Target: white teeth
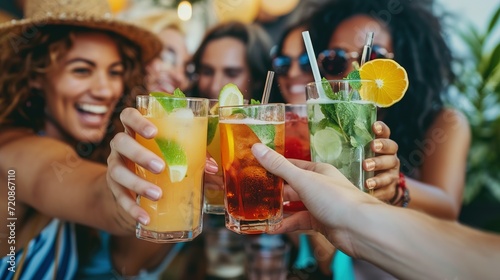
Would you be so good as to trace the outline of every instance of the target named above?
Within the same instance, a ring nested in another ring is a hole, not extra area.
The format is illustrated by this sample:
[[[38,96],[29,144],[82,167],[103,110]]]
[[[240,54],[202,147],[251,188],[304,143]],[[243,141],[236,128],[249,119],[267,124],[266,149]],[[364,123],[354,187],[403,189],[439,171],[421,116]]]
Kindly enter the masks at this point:
[[[305,94],[305,85],[294,85],[290,87],[290,92],[293,94]]]
[[[108,106],[103,105],[85,104],[77,104],[78,108],[86,112],[96,114],[103,114],[107,112],[108,112],[109,109]]]

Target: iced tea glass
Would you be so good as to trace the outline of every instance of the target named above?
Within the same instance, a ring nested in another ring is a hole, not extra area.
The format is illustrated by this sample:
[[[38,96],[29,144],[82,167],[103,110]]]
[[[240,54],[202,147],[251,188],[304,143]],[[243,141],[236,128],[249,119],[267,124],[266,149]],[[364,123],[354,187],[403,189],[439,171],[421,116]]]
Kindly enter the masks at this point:
[[[217,174],[205,174],[205,187],[204,212],[210,214],[217,214],[221,215],[225,214],[224,205],[223,172],[221,166],[221,152],[220,143],[219,120],[219,116],[217,107],[218,105],[218,99],[209,99],[209,107],[208,124],[207,147],[208,152],[216,162],[219,167]]]
[[[219,126],[221,135],[222,168],[224,173],[225,199],[226,214],[225,219],[226,227],[236,233],[255,234],[270,232],[280,227],[283,217],[283,179],[270,173],[260,165],[251,152],[251,147],[256,143],[262,143],[282,154],[284,153],[284,131],[285,111],[284,104],[247,105],[220,107],[219,112]]]
[[[200,234],[202,230],[203,183],[206,154],[206,146],[208,103],[208,99],[198,98],[186,98],[137,96],[137,109],[158,128],[158,132],[154,139],[145,139],[136,133],[136,140],[142,145],[164,159],[167,166],[161,174],[154,174],[137,165],[135,171],[137,175],[160,187],[163,194],[160,200],[152,201],[144,197],[138,196],[136,201],[150,216],[150,223],[146,226],[137,223],[136,234],[138,238],[156,242],[171,242],[190,241]]]
[[[373,172],[367,172],[363,170],[362,163],[364,159],[374,156],[369,144],[375,138],[371,126],[376,120],[377,107],[374,103],[361,100],[360,90],[365,96],[373,91],[376,82],[365,80],[331,80],[317,83],[313,82],[306,86],[311,152],[312,161],[328,163],[334,166],[356,186],[361,190],[366,191],[364,180],[373,176]],[[320,100],[319,87],[328,97]]]

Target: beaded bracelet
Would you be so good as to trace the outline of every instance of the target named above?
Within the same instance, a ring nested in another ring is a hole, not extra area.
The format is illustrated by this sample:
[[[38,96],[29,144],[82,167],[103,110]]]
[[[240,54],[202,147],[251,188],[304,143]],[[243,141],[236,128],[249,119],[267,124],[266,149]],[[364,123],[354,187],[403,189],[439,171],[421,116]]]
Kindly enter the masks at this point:
[[[402,201],[402,207],[407,207],[411,199],[410,197],[409,190],[406,185],[406,182],[404,174],[401,171],[399,174],[399,178],[398,187],[401,188],[402,192],[403,192]]]
[[[396,197],[398,197],[397,201],[391,201],[392,206],[393,205],[397,205],[401,204],[403,208],[404,207],[407,207],[410,201],[410,197],[409,190],[406,186],[406,182],[404,174],[400,172],[399,176],[399,180],[397,185],[395,198]],[[401,197],[399,197],[399,193],[403,193]]]

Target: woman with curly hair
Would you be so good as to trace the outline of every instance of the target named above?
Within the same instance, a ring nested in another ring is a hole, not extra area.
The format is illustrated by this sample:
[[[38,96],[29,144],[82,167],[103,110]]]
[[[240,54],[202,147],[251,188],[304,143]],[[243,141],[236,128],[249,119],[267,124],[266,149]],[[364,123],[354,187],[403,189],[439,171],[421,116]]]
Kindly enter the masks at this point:
[[[0,24],[0,67],[2,71],[0,79],[0,178],[5,182],[9,181],[8,190],[0,193],[2,208],[11,210],[1,212],[2,219],[11,221],[11,228],[2,228],[1,235],[11,238],[6,242],[0,242],[0,250],[3,257],[0,269],[0,279],[74,279],[78,266],[84,262],[84,256],[77,254],[75,225],[80,224],[86,229],[95,228],[120,236],[128,236],[130,248],[135,248],[134,221],[118,204],[107,187],[105,162],[109,153],[111,137],[123,129],[119,120],[119,114],[123,108],[131,106],[134,96],[144,90],[145,65],[161,51],[161,42],[155,35],[144,29],[112,18],[106,1],[81,1],[27,0],[25,13],[26,19]],[[127,247],[121,247],[121,251],[116,251],[122,258],[113,258],[119,272],[126,274],[136,269],[123,265],[143,257],[139,251],[129,254],[136,259],[125,259]],[[157,246],[153,249],[148,242],[142,242],[141,247],[152,250],[146,254],[169,248]],[[89,250],[90,243],[83,242],[79,249]],[[145,263],[135,263],[140,269]]]

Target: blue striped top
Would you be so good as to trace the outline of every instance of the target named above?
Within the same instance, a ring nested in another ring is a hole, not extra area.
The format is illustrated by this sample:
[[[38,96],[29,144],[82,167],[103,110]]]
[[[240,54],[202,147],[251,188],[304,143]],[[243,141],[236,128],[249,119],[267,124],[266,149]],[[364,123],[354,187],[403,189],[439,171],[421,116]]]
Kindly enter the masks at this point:
[[[48,280],[53,279],[54,273],[55,253],[57,242],[57,232],[61,223],[58,253],[57,279],[74,279],[77,270],[78,260],[76,244],[76,237],[74,224],[63,222],[58,219],[54,219],[33,239],[28,244],[28,253],[24,260],[24,264],[19,279],[46,279]],[[0,279],[5,280],[13,279],[15,273],[10,270],[11,266],[10,262],[11,256],[7,255],[2,258],[0,265]],[[17,270],[19,262],[24,253],[24,249],[19,249],[15,255],[15,269]]]

